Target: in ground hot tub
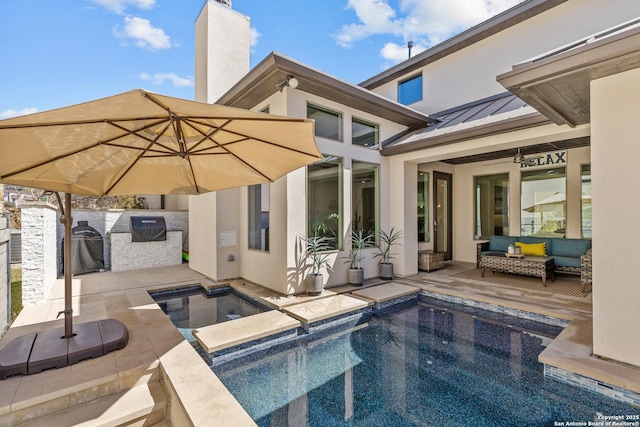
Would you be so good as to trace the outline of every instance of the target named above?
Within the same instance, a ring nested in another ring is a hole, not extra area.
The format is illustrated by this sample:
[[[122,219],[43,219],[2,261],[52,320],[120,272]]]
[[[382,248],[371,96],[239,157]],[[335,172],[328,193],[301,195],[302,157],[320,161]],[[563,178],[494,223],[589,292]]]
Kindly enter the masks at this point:
[[[193,286],[184,288],[149,292],[152,297],[187,340],[193,343],[195,339],[192,334],[193,329],[228,321],[271,310],[268,306],[250,298],[228,286],[221,287],[207,290],[200,286]]]

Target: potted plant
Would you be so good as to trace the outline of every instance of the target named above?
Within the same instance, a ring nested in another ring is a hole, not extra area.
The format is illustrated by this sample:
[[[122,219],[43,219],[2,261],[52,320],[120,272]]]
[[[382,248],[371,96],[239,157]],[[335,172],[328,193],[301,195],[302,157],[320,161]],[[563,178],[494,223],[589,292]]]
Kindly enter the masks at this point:
[[[366,233],[362,230],[357,231],[359,232],[352,231],[351,236],[351,247],[348,256],[346,258],[349,265],[348,278],[348,283],[360,286],[364,283],[364,270],[361,266],[361,262],[364,258],[361,251],[364,248],[371,246],[371,241],[374,236],[370,233]]]
[[[393,245],[401,245],[398,241],[402,235],[402,231],[395,231],[395,227],[392,227],[388,233],[381,229],[379,232],[379,237],[378,242],[376,245],[378,252],[374,257],[380,257],[379,267],[380,277],[383,279],[393,279],[393,265],[390,261],[393,257],[391,254],[391,249]]]
[[[323,287],[323,277],[320,271],[323,267],[330,269],[329,260],[330,254],[326,252],[332,249],[330,244],[331,239],[327,237],[321,237],[315,234],[309,237],[301,236],[305,246],[305,253],[304,251],[305,260],[309,262],[312,270],[307,275],[305,279],[305,283],[307,287],[307,291],[309,295],[318,295],[322,293]]]

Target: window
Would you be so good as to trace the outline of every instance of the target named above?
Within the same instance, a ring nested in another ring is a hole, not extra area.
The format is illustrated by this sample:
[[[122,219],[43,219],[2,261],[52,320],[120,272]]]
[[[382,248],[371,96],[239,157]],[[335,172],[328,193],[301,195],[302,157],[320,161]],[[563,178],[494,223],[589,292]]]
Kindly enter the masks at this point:
[[[378,166],[373,164],[353,161],[352,164],[352,231],[357,232],[362,231],[365,233],[377,234],[379,221],[378,214],[379,199],[378,201]]]
[[[591,178],[590,165],[581,165],[581,213],[582,235],[583,238],[592,238],[592,220],[591,187]]]
[[[250,249],[265,251],[269,251],[269,184],[253,185],[248,187],[248,243]]]
[[[559,168],[522,171],[521,188],[521,235],[526,236],[551,237],[565,237],[566,207],[566,176],[565,167]]]
[[[417,196],[417,208],[418,212],[417,216],[418,220],[418,242],[426,242],[430,241],[429,229],[430,231],[429,222],[429,174],[426,172],[418,171]]]
[[[399,82],[398,87],[398,102],[405,105],[409,105],[422,100],[423,94],[423,81],[421,74],[406,80]]]
[[[307,104],[307,117],[315,121],[315,135],[321,137],[337,141],[342,141],[342,114],[328,110],[309,104]]]
[[[308,236],[329,237],[332,241],[331,246],[335,249],[341,248],[342,240],[342,200],[343,196],[342,189],[342,158],[328,157],[323,160],[308,166]]]
[[[352,118],[352,144],[369,148],[377,149],[379,145],[379,130],[378,126],[356,118]]]
[[[507,173],[501,174],[474,177],[474,189],[475,200],[474,219],[475,239],[485,239],[492,235],[509,235],[509,177]]]

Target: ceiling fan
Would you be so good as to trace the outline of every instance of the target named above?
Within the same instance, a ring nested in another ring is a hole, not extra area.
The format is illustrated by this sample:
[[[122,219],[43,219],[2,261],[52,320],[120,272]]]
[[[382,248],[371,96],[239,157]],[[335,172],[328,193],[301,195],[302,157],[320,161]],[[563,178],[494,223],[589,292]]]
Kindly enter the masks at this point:
[[[533,166],[537,165],[537,164],[536,160],[545,157],[543,156],[536,156],[526,157],[521,153],[520,148],[518,148],[517,153],[513,159],[513,163],[517,163],[526,165],[527,166]]]

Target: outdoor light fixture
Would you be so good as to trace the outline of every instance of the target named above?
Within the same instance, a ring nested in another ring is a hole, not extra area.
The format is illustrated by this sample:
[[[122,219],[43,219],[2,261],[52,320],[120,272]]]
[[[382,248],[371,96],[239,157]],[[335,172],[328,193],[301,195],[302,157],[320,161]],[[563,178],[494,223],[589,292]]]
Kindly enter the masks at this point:
[[[513,163],[523,163],[525,160],[525,158],[520,151],[520,149],[519,147],[516,155],[513,160]]]
[[[279,92],[283,91],[285,87],[289,86],[293,89],[297,88],[299,84],[299,81],[292,75],[286,75],[286,80],[281,83],[277,84],[276,86]]]

